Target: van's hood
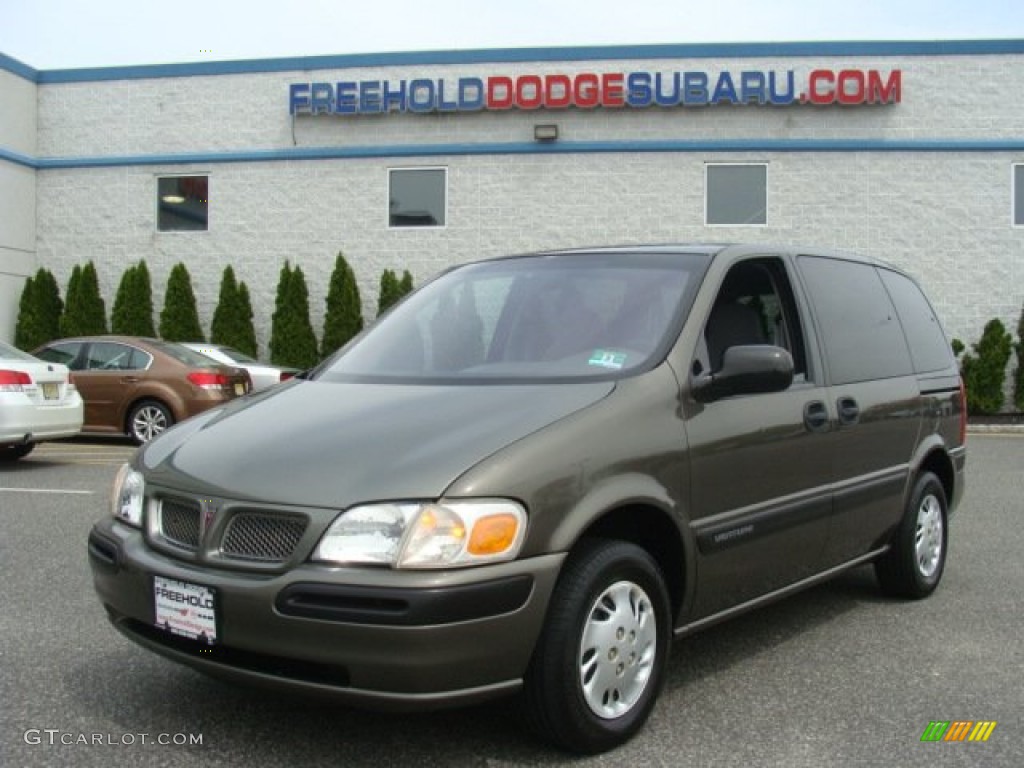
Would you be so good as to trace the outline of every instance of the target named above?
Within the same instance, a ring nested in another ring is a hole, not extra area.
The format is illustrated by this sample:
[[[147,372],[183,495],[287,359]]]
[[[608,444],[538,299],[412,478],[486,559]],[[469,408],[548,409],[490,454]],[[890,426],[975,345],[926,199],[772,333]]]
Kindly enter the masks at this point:
[[[505,446],[602,399],[614,389],[613,381],[564,384],[461,386],[393,385],[298,381],[188,420],[141,449],[138,459],[150,482],[197,493],[276,503],[339,508],[366,501],[435,498],[468,469]]]

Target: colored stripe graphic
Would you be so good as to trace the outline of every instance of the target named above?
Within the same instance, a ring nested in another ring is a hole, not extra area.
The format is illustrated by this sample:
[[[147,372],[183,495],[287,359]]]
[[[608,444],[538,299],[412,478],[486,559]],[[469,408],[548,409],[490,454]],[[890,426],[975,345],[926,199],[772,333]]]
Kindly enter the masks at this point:
[[[950,724],[950,721],[930,721],[921,737],[921,741],[926,742],[930,742],[941,741]]]
[[[974,725],[973,721],[953,721],[945,736],[944,741],[964,741],[970,732],[971,727]]]
[[[969,736],[969,741],[978,741],[983,742],[988,740],[994,729],[997,724],[997,721],[979,721]]]
[[[924,742],[936,742],[940,741],[953,742],[962,742],[966,741],[979,742],[988,741],[997,724],[997,721],[930,721],[923,733],[920,740]]]

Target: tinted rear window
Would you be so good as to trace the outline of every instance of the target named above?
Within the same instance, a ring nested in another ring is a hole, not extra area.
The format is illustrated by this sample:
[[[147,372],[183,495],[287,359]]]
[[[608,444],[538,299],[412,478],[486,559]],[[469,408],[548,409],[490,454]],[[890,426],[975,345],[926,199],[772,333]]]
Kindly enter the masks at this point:
[[[895,309],[876,269],[871,265],[834,259],[804,256],[800,258],[800,268],[805,277],[821,328],[825,355],[833,385],[908,375],[912,372],[907,346]]]
[[[234,348],[225,346],[220,346],[217,349],[231,360],[236,363],[258,364],[259,361],[252,357]]]
[[[180,362],[190,367],[203,368],[213,367],[219,365],[217,362],[199,353],[175,343],[151,340],[150,345]]]
[[[921,289],[911,280],[904,275],[881,268],[879,273],[892,298],[905,333],[915,371],[919,373],[941,370],[954,365],[951,348],[939,321]]]
[[[0,341],[0,359],[34,362],[38,362],[39,359],[32,356],[12,346]]]
[[[78,355],[81,347],[81,342],[68,342],[55,344],[39,351],[36,356],[40,359],[49,362],[54,362],[70,366]]]

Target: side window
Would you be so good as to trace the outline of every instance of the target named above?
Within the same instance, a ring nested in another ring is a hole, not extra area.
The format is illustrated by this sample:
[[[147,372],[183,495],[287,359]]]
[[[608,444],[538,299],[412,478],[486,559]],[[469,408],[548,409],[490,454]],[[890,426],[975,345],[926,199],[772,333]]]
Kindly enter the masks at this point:
[[[133,370],[143,367],[145,355],[139,352],[133,347],[117,343],[105,342],[95,342],[90,346],[86,364],[87,370],[97,370],[116,371]]]
[[[782,347],[791,353],[794,361],[796,380],[807,380],[809,376],[803,331],[790,282],[783,261],[777,258],[757,258],[734,265],[724,279],[706,323],[704,337],[707,353],[706,361],[713,373],[721,368],[725,350],[732,346],[749,345],[770,345]]]
[[[920,288],[906,276],[886,269],[880,269],[879,273],[893,301],[906,337],[915,371],[919,373],[942,370],[955,364],[951,349],[941,325],[932,308]]]
[[[806,277],[809,293],[821,326],[822,342],[833,385],[902,376],[911,373],[910,357],[895,309],[877,271],[872,265],[828,258],[801,256],[799,260],[801,273]]]
[[[132,370],[143,370],[148,368],[152,360],[152,356],[148,353],[138,348],[132,348],[130,362],[128,367]]]
[[[447,168],[407,168],[405,169],[389,169],[388,210],[389,228],[430,227],[442,227],[446,226],[447,202]]]
[[[62,364],[74,369],[72,363],[78,355],[81,347],[81,343],[63,343],[52,345],[38,352],[35,356],[45,361]]]

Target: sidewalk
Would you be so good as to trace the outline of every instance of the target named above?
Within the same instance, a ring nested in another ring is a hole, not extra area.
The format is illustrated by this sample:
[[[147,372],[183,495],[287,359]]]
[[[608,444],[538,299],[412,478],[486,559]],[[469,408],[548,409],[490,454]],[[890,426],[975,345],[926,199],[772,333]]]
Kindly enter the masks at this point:
[[[968,433],[983,434],[1019,434],[1024,435],[1024,414],[1007,414],[991,417],[969,417],[967,429]]]
[[[968,424],[967,434],[1012,434],[1024,436],[1024,425],[1018,424]]]

